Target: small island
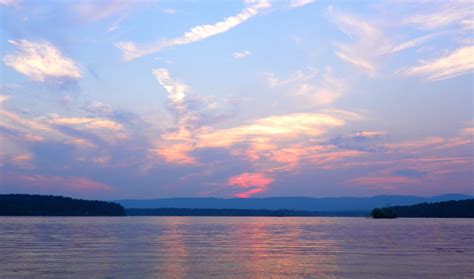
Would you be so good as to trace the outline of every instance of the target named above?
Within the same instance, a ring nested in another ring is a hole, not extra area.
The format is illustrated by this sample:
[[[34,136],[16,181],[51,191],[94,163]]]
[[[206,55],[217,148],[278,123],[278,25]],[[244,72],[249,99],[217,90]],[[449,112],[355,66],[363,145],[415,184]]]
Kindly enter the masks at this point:
[[[474,218],[474,199],[466,199],[468,200],[450,201],[431,203],[424,203],[408,206],[396,206],[392,207],[376,208],[372,210],[371,215],[374,219],[391,219],[399,217],[410,218]]]
[[[57,196],[18,194],[2,194],[0,197],[0,216],[125,216],[125,211],[123,207],[117,203],[101,201],[95,201],[76,199],[67,197]]]
[[[397,216],[393,209],[388,207],[389,208],[376,208],[372,210],[371,215],[374,219],[392,219],[397,218]]]

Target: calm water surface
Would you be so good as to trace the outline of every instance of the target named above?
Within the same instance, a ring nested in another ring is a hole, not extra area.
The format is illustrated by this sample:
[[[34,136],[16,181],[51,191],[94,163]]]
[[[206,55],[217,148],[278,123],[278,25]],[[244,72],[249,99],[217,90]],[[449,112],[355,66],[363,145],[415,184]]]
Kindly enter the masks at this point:
[[[411,219],[377,220],[361,218],[294,218],[260,217],[57,217],[0,217],[0,278],[239,278],[474,278],[474,220],[464,219]]]

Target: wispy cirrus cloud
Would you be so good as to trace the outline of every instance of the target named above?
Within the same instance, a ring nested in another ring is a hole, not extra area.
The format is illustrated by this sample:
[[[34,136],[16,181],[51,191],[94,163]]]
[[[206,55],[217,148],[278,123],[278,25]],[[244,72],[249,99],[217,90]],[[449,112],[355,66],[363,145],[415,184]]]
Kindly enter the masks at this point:
[[[74,6],[74,11],[82,18],[88,21],[95,22],[117,14],[121,13],[125,11],[138,2],[134,0],[125,1],[121,0],[105,0],[101,1],[78,1]]]
[[[114,121],[107,119],[96,118],[86,117],[63,117],[55,116],[49,120],[49,123],[54,125],[61,126],[81,126],[87,129],[106,129],[114,131],[119,131],[123,129],[122,125]]]
[[[58,195],[75,195],[88,196],[109,194],[114,191],[113,187],[104,183],[93,180],[89,178],[77,176],[55,176],[39,174],[28,174],[6,173],[2,175],[2,185],[7,189],[13,186],[16,191],[24,191],[30,193],[55,194]]]
[[[465,128],[459,135],[450,137],[427,137],[422,139],[402,142],[390,144],[385,145],[388,151],[397,152],[401,150],[414,150],[411,152],[421,152],[425,149],[434,149],[436,150],[453,148],[455,147],[468,145],[473,143],[472,134],[466,133],[466,129],[469,131],[469,128]]]
[[[50,114],[39,116],[33,116],[23,115],[2,107],[0,109],[0,135],[3,143],[9,146],[12,156],[27,153],[34,146],[51,144],[72,146],[83,151],[90,150],[94,150],[106,144],[116,144],[129,140],[128,122],[121,123],[115,120],[112,114],[107,116],[87,117],[67,117],[56,114]]]
[[[442,181],[454,183],[449,176],[456,173],[467,175],[467,178],[472,177],[472,165],[474,162],[474,157],[470,156],[460,157],[451,157],[438,154],[434,157],[425,151],[421,157],[405,159],[391,159],[378,161],[374,160],[365,162],[365,163],[375,168],[373,174],[354,178],[346,182],[350,184],[363,185],[375,187],[382,189],[400,190],[399,186],[407,185],[408,186],[421,186],[427,183],[436,183]]]
[[[91,101],[86,104],[86,105],[82,107],[82,110],[92,114],[94,115],[109,116],[113,115],[113,110],[111,106],[99,101]]]
[[[334,145],[342,149],[357,150],[361,151],[370,152],[383,151],[383,143],[387,140],[385,132],[381,131],[360,131],[350,135],[338,136],[333,138],[329,140],[329,143]]]
[[[413,66],[401,71],[404,75],[415,76],[419,75],[425,77],[429,80],[435,81],[447,79],[472,72],[474,69],[474,46],[465,46],[454,50],[446,55],[429,61],[420,61],[417,66]]]
[[[249,1],[246,1],[246,7],[236,15],[228,17],[221,21],[214,24],[199,25],[192,28],[181,36],[176,38],[163,40],[149,45],[138,46],[133,42],[120,42],[116,43],[116,46],[123,51],[123,58],[126,60],[132,60],[147,55],[160,51],[165,48],[180,45],[185,45],[200,41],[205,39],[228,31],[255,16],[259,13],[260,10],[268,8],[271,6],[269,0],[253,0]]]
[[[47,41],[39,41],[35,42],[26,40],[21,40],[17,41],[12,40],[8,41],[17,48],[17,50],[4,56],[3,61],[6,65],[27,76],[33,80],[42,82],[49,80],[57,81],[66,80],[78,80],[81,76],[81,72],[77,63],[73,60],[63,55],[60,50],[51,43]]]
[[[430,7],[427,11],[409,16],[402,21],[403,23],[412,25],[423,30],[430,30],[444,28],[454,26],[463,26],[470,23],[468,22],[472,20],[473,13],[472,8],[472,3],[468,1],[441,1],[437,3],[429,2]]]
[[[116,31],[121,25],[124,20],[135,10],[140,6],[144,6],[153,3],[153,1],[126,0],[128,1],[120,0],[113,0],[91,1],[75,1],[75,5],[68,5],[69,9],[72,15],[82,22],[89,23],[96,23],[102,21],[108,21],[106,31],[111,32]]]
[[[265,73],[265,79],[267,83],[271,88],[279,86],[289,85],[297,83],[304,83],[308,82],[312,80],[319,74],[319,70],[315,68],[311,67],[306,68],[308,69],[302,70],[298,70],[293,73],[289,77],[285,79],[286,78],[277,77],[274,73],[270,72]]]
[[[381,60],[390,56],[409,49],[419,47],[436,38],[451,35],[455,31],[438,28],[428,28],[426,33],[410,38],[405,38],[405,36],[396,37],[392,35],[401,32],[407,33],[419,27],[418,21],[419,15],[414,15],[403,21],[404,25],[393,25],[384,18],[367,18],[338,10],[331,6],[327,9],[329,17],[338,27],[343,32],[353,41],[349,43],[335,43],[336,48],[335,55],[341,60],[358,68],[373,78],[379,72]],[[443,17],[441,11],[432,17]],[[419,21],[431,22],[428,18]],[[464,16],[469,12],[463,12]],[[453,22],[457,20],[454,16]],[[401,26],[404,30],[399,30]]]
[[[9,6],[13,6],[18,5],[19,1],[20,0],[0,0],[0,5]]]
[[[371,76],[375,75],[376,69],[375,57],[385,53],[391,48],[388,42],[381,31],[377,28],[375,24],[366,20],[351,14],[342,12],[331,6],[328,9],[328,13],[332,21],[336,23],[339,29],[350,37],[355,39],[354,43],[347,44],[341,43],[336,44],[337,50],[335,53],[340,59],[353,65],[361,69]],[[372,51],[367,51],[369,49]]]
[[[79,144],[85,146],[94,147],[94,142],[101,141],[111,143],[126,140],[128,139],[128,133],[123,125],[111,119],[98,117],[65,117],[55,114],[50,114],[47,116],[40,117],[40,121],[49,125],[57,131],[65,135],[74,137],[74,139],[66,142]]]
[[[321,76],[320,80],[314,85],[310,83],[305,83],[299,84],[295,91],[295,95],[303,96],[307,97],[310,102],[315,105],[319,106],[328,105],[332,104],[340,98],[345,94],[349,87],[346,81],[334,75],[333,71],[330,69],[324,72]]]
[[[251,55],[252,53],[252,52],[248,50],[244,50],[242,51],[233,53],[232,56],[235,59],[242,59],[247,57]]]
[[[9,159],[13,164],[21,167],[25,167],[27,168],[31,167],[31,165],[30,163],[33,159],[33,154],[29,153],[20,153],[22,154],[17,154],[15,155],[10,157]],[[1,159],[0,162],[1,164]]]
[[[355,178],[350,180],[349,183],[353,184],[362,185],[368,185],[377,186],[383,188],[391,188],[395,185],[403,185],[407,184],[411,185],[415,184],[419,184],[421,182],[416,178],[409,177],[403,176],[388,175],[386,176],[371,176]]]
[[[469,128],[462,128],[457,136],[444,137],[438,136],[383,145],[383,153],[366,153],[367,157],[351,162],[346,161],[339,165],[340,168],[354,168],[366,167],[371,169],[371,174],[350,179],[346,182],[353,185],[363,185],[373,187],[380,189],[401,191],[402,189],[411,193],[422,190],[425,185],[439,185],[454,184],[465,185],[466,181],[472,180],[472,167],[474,160],[471,147],[473,143],[472,134],[469,133]],[[407,186],[417,186],[413,187],[404,188]],[[453,181],[453,174],[456,178]]]
[[[265,79],[270,88],[275,88],[280,87],[284,88],[286,92],[294,96],[304,97],[310,103],[314,105],[321,106],[333,104],[337,100],[344,95],[348,88],[348,84],[345,80],[335,76],[331,68],[327,68],[326,70],[321,72],[313,67],[308,67],[306,71],[299,70],[290,75],[287,79],[278,78],[274,73],[265,73]]]
[[[435,38],[444,34],[443,32],[437,32],[421,36],[398,44],[394,44],[393,48],[389,51],[389,54],[391,54],[411,48],[413,48],[421,45],[429,41],[430,40]]]
[[[302,7],[315,2],[315,0],[290,0],[289,7],[292,8],[297,8]]]
[[[392,174],[398,176],[410,177],[414,177],[416,178],[425,176],[426,174],[425,172],[414,169],[398,169],[393,171],[392,170]]]

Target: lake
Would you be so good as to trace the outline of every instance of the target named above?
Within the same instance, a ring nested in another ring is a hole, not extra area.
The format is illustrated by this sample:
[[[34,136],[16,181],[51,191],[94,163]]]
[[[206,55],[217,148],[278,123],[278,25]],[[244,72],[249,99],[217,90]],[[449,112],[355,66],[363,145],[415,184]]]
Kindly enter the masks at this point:
[[[277,217],[0,217],[0,278],[239,278],[451,278],[474,278],[474,219],[410,219],[376,220],[363,218]]]

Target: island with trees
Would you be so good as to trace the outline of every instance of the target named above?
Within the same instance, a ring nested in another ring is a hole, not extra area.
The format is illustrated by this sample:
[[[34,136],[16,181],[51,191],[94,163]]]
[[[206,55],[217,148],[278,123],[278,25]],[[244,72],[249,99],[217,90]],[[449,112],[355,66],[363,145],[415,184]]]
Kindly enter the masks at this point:
[[[465,199],[467,200],[452,201],[448,201],[433,203],[424,203],[407,206],[397,206],[380,208],[376,208],[371,212],[371,216],[376,219],[390,219],[399,217],[412,218],[474,218],[474,199]]]
[[[121,205],[111,202],[75,199],[67,197],[57,196],[18,194],[2,194],[0,197],[0,216],[125,216],[125,210]]]

